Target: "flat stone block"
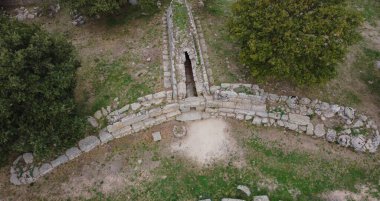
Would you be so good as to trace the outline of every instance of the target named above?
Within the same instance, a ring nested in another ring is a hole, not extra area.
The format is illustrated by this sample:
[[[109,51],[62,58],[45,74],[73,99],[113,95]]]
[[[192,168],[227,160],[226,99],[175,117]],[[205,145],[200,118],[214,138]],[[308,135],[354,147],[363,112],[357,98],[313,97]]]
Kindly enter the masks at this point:
[[[103,131],[101,131],[99,135],[99,138],[101,142],[101,144],[104,144],[114,139],[114,135],[113,137],[110,133]]]
[[[153,141],[156,142],[161,140],[161,136],[160,132],[154,132],[153,134],[152,132]]]
[[[264,195],[260,196],[254,196],[254,197],[253,201],[269,201],[269,200],[268,196]]]
[[[39,169],[40,175],[42,176],[48,173],[53,170],[53,168],[51,164],[47,163],[46,163],[42,165],[41,166]]]
[[[69,162],[69,158],[65,155],[63,155],[59,156],[59,157],[52,161],[51,162],[52,167],[54,168],[58,166],[67,162],[68,160]]]
[[[77,147],[73,147],[67,150],[66,151],[65,153],[66,155],[69,159],[70,160],[71,160],[79,156],[82,152],[82,151],[77,148]]]
[[[182,121],[189,121],[198,120],[202,119],[202,113],[197,111],[193,111],[195,112],[191,112],[183,113],[175,118],[177,119],[175,120]]]
[[[96,146],[100,145],[100,140],[95,136],[89,136],[85,138],[81,140],[80,140],[78,144],[81,151],[82,150],[84,152],[88,152],[96,147]]]

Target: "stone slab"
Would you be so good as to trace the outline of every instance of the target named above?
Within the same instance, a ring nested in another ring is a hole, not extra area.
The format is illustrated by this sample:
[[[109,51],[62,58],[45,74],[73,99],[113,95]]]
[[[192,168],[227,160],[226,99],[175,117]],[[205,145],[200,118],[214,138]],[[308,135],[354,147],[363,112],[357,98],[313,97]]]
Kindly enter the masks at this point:
[[[101,144],[104,144],[114,139],[114,136],[109,133],[105,131],[101,131],[99,135],[99,138],[101,142]]]
[[[161,136],[160,132],[154,132],[153,134],[152,132],[153,141],[156,142],[161,140]]]
[[[302,115],[291,113],[289,113],[289,122],[294,123],[300,125],[308,125],[310,122],[310,118],[311,117]]]
[[[51,161],[51,164],[54,169],[56,167],[67,162],[68,160],[69,162],[69,158],[65,155],[60,155],[62,156],[57,157],[55,160]]]
[[[66,155],[69,159],[70,160],[71,160],[79,156],[82,152],[81,150],[76,147],[71,147],[73,148],[69,148],[68,151],[67,149],[65,153]]]
[[[176,119],[178,121],[188,121],[201,120],[202,118],[202,112],[194,111],[191,112],[183,113],[182,114],[177,116]]]
[[[100,145],[100,140],[95,136],[89,136],[85,138],[81,140],[80,140],[78,144],[81,151],[82,150],[84,152],[88,152],[95,148],[96,146]]]
[[[42,176],[52,171],[53,169],[52,165],[48,163],[44,163],[44,165],[43,163],[39,169],[40,175]]]
[[[254,196],[253,201],[269,201],[269,200],[268,196],[264,195],[260,195],[262,196]]]

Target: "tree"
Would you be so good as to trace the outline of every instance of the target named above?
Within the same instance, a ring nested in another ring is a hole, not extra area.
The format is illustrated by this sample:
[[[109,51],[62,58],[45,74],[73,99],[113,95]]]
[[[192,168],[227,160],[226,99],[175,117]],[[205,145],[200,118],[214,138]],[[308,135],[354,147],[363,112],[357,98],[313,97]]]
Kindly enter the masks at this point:
[[[75,76],[79,63],[74,52],[74,47],[61,36],[50,34],[33,25],[27,25],[0,15],[0,131],[0,155],[5,156],[10,152],[22,152],[31,151],[38,155],[46,154],[55,149],[63,148],[73,143],[83,135],[82,128],[85,124],[76,114],[76,107],[73,97],[73,90],[75,86]],[[3,161],[7,157],[0,157]]]
[[[229,26],[232,37],[237,41],[241,48],[240,55],[240,59],[249,69],[252,75],[257,78],[272,76],[276,78],[287,79],[301,85],[320,83],[333,78],[336,74],[336,66],[343,58],[346,53],[348,46],[352,44],[359,38],[356,29],[361,22],[361,18],[356,11],[351,10],[347,8],[344,1],[340,0],[302,0],[298,1],[288,0],[238,0],[232,7],[233,16],[229,23]]]

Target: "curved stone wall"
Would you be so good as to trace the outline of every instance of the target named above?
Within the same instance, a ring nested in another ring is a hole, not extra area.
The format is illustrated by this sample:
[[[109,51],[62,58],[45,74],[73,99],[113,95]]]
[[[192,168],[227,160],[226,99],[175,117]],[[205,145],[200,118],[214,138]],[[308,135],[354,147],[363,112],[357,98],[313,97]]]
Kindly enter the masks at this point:
[[[300,98],[293,96],[280,96],[267,93],[256,85],[246,84],[229,84],[225,83],[220,86],[212,86],[210,89],[213,96],[195,97],[179,100],[172,99],[172,91],[164,91],[138,98],[138,102],[127,105],[106,115],[109,125],[102,129],[97,136],[89,136],[79,141],[77,146],[69,149],[52,161],[39,165],[33,164],[33,155],[29,153],[23,154],[16,159],[11,168],[11,176],[10,180],[14,185],[28,184],[47,174],[57,167],[99,146],[112,140],[136,133],[140,131],[171,120],[188,121],[212,118],[233,118],[243,121],[248,121],[255,125],[276,126],[302,133],[331,142],[335,142],[339,146],[351,148],[359,152],[375,153],[380,143],[380,135],[376,123],[363,114],[358,113],[355,109],[305,98]]]

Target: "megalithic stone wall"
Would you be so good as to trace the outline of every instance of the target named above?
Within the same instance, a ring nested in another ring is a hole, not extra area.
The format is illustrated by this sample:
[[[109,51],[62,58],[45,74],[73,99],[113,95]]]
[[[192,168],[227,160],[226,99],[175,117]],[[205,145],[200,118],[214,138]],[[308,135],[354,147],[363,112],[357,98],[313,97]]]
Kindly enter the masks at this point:
[[[256,85],[246,84],[231,84],[225,83],[220,86],[214,86],[210,88],[211,96],[195,97],[179,100],[172,99],[172,91],[155,93],[139,98],[138,102],[129,104],[109,113],[106,117],[110,124],[99,131],[98,136],[89,136],[79,141],[76,147],[72,147],[52,161],[41,164],[33,164],[33,154],[29,153],[21,155],[15,160],[11,169],[11,182],[16,185],[27,184],[34,182],[41,177],[49,173],[55,168],[74,159],[82,154],[90,151],[95,148],[112,140],[137,133],[143,130],[172,120],[183,121],[191,121],[212,118],[232,118],[242,121],[248,121],[255,125],[279,127],[301,133],[345,147],[350,148],[358,152],[375,153],[380,145],[380,135],[376,123],[368,117],[352,108],[294,96],[281,96],[267,93]]]

